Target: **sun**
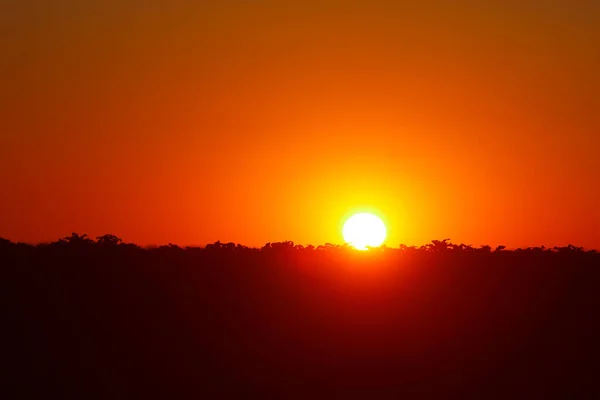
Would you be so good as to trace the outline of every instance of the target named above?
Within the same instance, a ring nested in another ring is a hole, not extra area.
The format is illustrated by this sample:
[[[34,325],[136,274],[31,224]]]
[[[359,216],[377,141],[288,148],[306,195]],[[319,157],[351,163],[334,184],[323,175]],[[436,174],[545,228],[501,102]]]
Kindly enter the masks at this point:
[[[382,220],[374,214],[364,212],[355,214],[348,218],[344,224],[342,231],[343,237],[345,241],[354,247],[359,250],[366,250],[370,247],[377,247],[383,244],[387,234],[387,230]]]

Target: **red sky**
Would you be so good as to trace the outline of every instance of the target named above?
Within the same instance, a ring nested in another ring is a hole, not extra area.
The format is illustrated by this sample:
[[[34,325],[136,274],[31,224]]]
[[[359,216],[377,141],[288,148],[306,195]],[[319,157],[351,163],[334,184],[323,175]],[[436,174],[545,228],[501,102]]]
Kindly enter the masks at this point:
[[[74,232],[96,235],[111,233],[140,244],[204,244],[218,240],[260,246],[267,242],[290,240],[303,244],[342,243],[340,222],[351,210],[376,209],[389,225],[387,245],[418,244],[447,237],[458,243],[518,246],[575,244],[600,249],[600,6],[595,2],[554,1],[542,6],[539,1],[470,2],[234,1],[197,2],[119,1],[56,1],[10,1],[0,4],[0,183],[0,237],[29,242],[50,241]]]

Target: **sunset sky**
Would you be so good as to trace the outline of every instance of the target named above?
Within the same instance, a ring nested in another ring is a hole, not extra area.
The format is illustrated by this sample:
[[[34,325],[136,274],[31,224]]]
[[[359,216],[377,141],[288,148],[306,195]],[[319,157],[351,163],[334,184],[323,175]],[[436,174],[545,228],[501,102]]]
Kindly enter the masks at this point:
[[[545,246],[573,244],[600,249],[600,2],[568,0],[528,1],[254,1],[10,0],[0,3],[0,237],[27,242],[51,241],[75,232],[97,236],[108,232],[138,244],[202,245],[220,240],[255,246],[288,239],[301,244],[342,243],[341,221],[353,211],[372,210],[382,216],[388,228],[387,246],[410,245],[446,238],[472,245]]]

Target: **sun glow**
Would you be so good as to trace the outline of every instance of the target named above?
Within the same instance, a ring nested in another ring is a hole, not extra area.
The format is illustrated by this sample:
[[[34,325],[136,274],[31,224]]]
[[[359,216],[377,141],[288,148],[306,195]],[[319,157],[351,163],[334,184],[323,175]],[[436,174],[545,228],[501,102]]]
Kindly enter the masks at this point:
[[[344,224],[342,232],[344,240],[358,250],[366,250],[370,247],[376,247],[382,245],[386,237],[387,230],[382,220],[378,217],[370,213],[359,213],[351,216]]]

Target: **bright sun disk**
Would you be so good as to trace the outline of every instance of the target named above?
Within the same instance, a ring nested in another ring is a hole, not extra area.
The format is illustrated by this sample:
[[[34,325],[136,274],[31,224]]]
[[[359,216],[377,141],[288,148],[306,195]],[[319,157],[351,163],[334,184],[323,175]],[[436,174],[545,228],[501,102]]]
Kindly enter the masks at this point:
[[[377,247],[383,244],[386,237],[387,230],[382,220],[378,217],[370,213],[359,213],[351,216],[344,224],[342,232],[344,240],[358,250],[366,250],[370,247]]]

